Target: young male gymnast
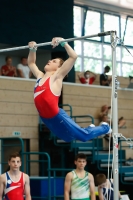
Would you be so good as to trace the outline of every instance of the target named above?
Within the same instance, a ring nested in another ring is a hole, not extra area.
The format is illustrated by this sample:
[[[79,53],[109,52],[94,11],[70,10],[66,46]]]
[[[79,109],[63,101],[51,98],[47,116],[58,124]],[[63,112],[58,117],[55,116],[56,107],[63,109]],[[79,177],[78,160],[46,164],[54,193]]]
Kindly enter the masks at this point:
[[[54,48],[60,44],[64,47],[69,57],[65,62],[60,58],[53,59],[48,61],[44,68],[45,74],[41,71],[40,71],[36,65],[36,42],[29,42],[29,46],[28,65],[30,69],[34,75],[37,79],[36,84],[34,90],[34,99],[35,105],[44,124],[59,138],[67,142],[69,142],[76,139],[84,142],[99,136],[103,134],[110,133],[110,128],[108,124],[104,123],[100,126],[95,127],[94,125],[91,125],[86,128],[82,128],[71,119],[64,110],[58,107],[58,100],[61,93],[63,79],[69,72],[72,68],[77,58],[77,55],[73,49],[69,45],[67,42],[63,42],[64,38],[57,37],[53,38],[51,43]]]

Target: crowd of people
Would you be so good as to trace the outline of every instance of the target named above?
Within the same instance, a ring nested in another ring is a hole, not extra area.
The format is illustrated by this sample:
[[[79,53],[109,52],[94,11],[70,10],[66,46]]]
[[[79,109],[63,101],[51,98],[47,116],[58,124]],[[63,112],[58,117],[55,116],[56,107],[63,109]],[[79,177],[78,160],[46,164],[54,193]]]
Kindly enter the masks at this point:
[[[21,57],[20,62],[16,67],[14,66],[13,66],[12,62],[13,60],[11,56],[6,56],[5,59],[5,64],[0,67],[0,74],[1,76],[16,77],[27,78],[31,78],[32,74],[32,73],[29,68],[28,65],[27,61],[27,57]],[[85,71],[78,74],[79,81],[83,84],[93,84],[95,82],[97,75],[97,74],[89,70]],[[113,79],[106,74],[110,71],[110,67],[108,66],[107,65],[104,69],[104,71],[101,75],[100,73],[100,79],[99,81],[100,85],[105,86],[109,86],[112,80]]]
[[[78,76],[79,81],[83,84],[93,84],[95,82],[97,75],[93,72],[89,70],[88,70],[83,73],[79,73]],[[110,84],[112,80],[112,78],[106,74],[109,73],[110,69],[110,68],[109,66],[105,66],[104,71],[101,75],[100,73],[99,84],[102,86],[110,86]]]
[[[6,56],[5,59],[5,64],[1,66],[0,70],[0,74],[1,76],[16,77],[25,78],[29,78],[33,75],[32,74],[28,66],[27,59],[26,57],[22,57],[19,64],[18,63],[17,67],[13,66],[12,61],[12,57],[10,56]]]
[[[20,62],[17,66],[13,66],[13,60],[11,56],[6,56],[5,59],[5,64],[0,67],[0,74],[1,76],[16,77],[27,78],[31,78],[32,74],[32,73],[29,68],[28,65],[27,61],[27,57],[21,57]],[[95,82],[97,75],[97,74],[89,70],[86,71],[78,74],[79,81],[83,84],[93,84]],[[99,79],[100,85],[106,86],[109,86],[112,80],[110,76],[109,78],[107,74],[110,70],[110,68],[111,67],[107,66],[104,68],[104,72],[101,74],[100,75],[100,81]]]

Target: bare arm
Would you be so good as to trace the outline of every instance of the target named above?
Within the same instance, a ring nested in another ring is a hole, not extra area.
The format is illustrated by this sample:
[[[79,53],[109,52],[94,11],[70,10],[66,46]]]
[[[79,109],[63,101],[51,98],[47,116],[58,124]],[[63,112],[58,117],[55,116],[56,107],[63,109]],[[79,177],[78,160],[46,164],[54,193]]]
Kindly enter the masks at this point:
[[[0,177],[0,200],[2,200],[2,198],[4,190],[4,178],[2,174]]]
[[[56,77],[58,79],[62,79],[63,81],[63,79],[69,72],[72,68],[77,58],[77,54],[75,52],[67,42],[64,46],[65,49],[69,57],[63,64],[58,71]],[[52,44],[54,47],[58,45],[57,41],[60,41],[64,38],[60,38],[56,37],[58,38],[53,38],[52,43]]]
[[[18,69],[18,73],[21,78],[24,78],[24,75],[22,70],[20,69]]]
[[[1,70],[1,74],[5,76],[10,72],[9,70],[5,71],[5,70],[2,66]]]
[[[102,85],[104,85],[109,84],[109,81],[107,79],[106,81],[102,80]]]
[[[101,189],[98,185],[98,190],[99,200],[104,200],[102,189],[102,187]]]
[[[112,80],[111,76],[110,78],[107,79],[109,80],[102,80],[102,85],[109,84],[110,84]]]
[[[96,200],[95,192],[95,188],[94,179],[92,175],[92,174],[89,173],[88,178],[89,176],[90,188],[90,192],[91,200]]]
[[[78,72],[78,77],[80,80],[81,77],[85,77],[84,76],[83,72],[79,73]]]
[[[17,74],[17,70],[14,66],[13,69],[15,78],[16,77],[19,76]]]
[[[31,51],[29,51],[28,60],[28,65],[31,71],[34,75],[36,78],[40,78],[44,76],[44,75],[38,68],[36,64],[36,51],[29,50]],[[30,48],[32,48],[37,44],[34,42],[29,42],[29,44],[28,44]]]
[[[69,198],[71,185],[72,177],[72,172],[71,172],[67,174],[65,179],[64,190],[64,200],[70,200],[70,196]]]
[[[29,73],[29,78],[31,78],[32,74],[31,70]]]
[[[30,187],[29,180],[29,176],[25,174],[25,200],[31,200]]]

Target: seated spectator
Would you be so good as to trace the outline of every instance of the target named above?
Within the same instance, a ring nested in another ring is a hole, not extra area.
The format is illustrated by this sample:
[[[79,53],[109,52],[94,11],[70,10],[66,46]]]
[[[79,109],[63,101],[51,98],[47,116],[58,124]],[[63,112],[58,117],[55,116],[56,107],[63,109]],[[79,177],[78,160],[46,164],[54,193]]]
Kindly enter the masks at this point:
[[[110,71],[110,67],[108,66],[107,65],[104,69],[104,73],[100,74],[100,85],[105,86],[109,86],[112,80],[111,76],[110,79],[106,73],[108,73]]]
[[[109,124],[110,122],[110,112],[111,106],[105,105],[104,104],[101,108],[101,111],[99,115],[99,121],[101,122],[102,121],[104,116],[106,115],[107,116],[107,120]]]
[[[88,70],[86,72],[78,74],[78,77],[81,83],[84,84],[91,84],[95,81],[96,77],[96,74]]]
[[[114,198],[114,190],[113,179],[107,179],[105,175],[103,174],[97,174],[95,178],[96,185],[98,186],[98,192],[99,200],[103,200],[108,199],[113,200]],[[122,199],[120,192],[118,190],[118,198],[119,200]]]
[[[21,60],[21,62],[22,63],[18,64],[17,68],[19,76],[19,77],[24,78],[29,78],[33,75],[32,74],[28,66],[27,59],[26,57],[22,57]]]
[[[111,116],[110,112],[111,106],[105,105],[104,104],[101,108],[101,111],[99,115],[99,119],[100,123],[105,122],[109,123],[110,125],[110,120]],[[124,118],[125,117],[120,117],[118,120],[118,127],[120,128],[125,127],[126,121]],[[112,126],[112,122],[111,120],[111,124]]]
[[[9,56],[8,56],[5,58],[6,64],[1,67],[1,75],[4,76],[16,77],[17,75],[16,69],[13,65],[12,67],[12,58]]]
[[[99,125],[100,125],[104,122],[108,123],[109,125],[110,123],[110,121],[108,121],[108,116],[105,114],[104,114],[101,119],[101,121]]]
[[[118,126],[119,128],[126,127],[126,125],[125,127],[126,122],[123,117],[120,117],[118,120]]]

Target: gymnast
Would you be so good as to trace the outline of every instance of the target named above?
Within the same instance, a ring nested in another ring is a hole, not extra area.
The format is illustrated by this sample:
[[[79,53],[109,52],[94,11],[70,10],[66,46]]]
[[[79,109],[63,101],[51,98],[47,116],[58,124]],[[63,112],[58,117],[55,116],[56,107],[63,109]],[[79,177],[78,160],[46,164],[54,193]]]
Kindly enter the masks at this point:
[[[64,61],[60,58],[53,59],[48,61],[44,68],[45,74],[41,71],[40,71],[36,65],[36,52],[37,48],[36,46],[36,42],[29,42],[28,47],[29,45],[28,65],[30,69],[34,75],[37,79],[34,90],[34,99],[35,105],[44,124],[59,138],[67,142],[69,142],[76,139],[84,142],[99,136],[103,134],[107,134],[111,132],[109,125],[105,122],[100,126],[95,127],[95,125],[91,125],[86,128],[82,128],[71,119],[64,110],[58,107],[58,100],[61,93],[62,87],[63,78],[67,75],[72,68],[77,58],[77,55],[67,42],[61,41],[65,39],[58,37],[52,39],[51,44],[54,48],[60,44],[63,48],[64,47],[68,55],[68,60]]]

